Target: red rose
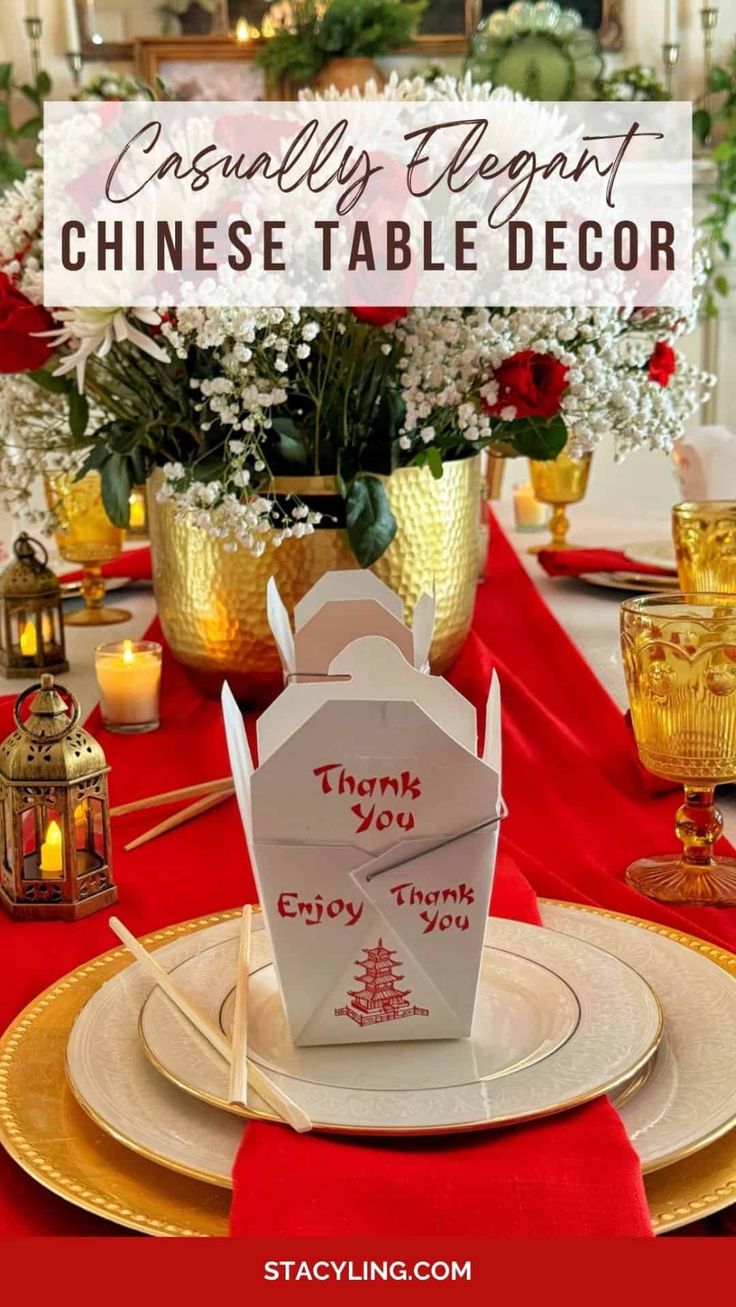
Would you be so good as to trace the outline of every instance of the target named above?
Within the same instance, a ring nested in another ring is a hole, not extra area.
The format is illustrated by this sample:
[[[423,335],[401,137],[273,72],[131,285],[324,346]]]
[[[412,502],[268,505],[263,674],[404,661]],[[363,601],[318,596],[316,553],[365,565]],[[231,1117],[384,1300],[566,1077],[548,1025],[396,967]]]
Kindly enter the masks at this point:
[[[491,416],[499,417],[504,409],[512,407],[516,410],[516,418],[552,418],[560,411],[561,401],[567,382],[568,368],[551,355],[525,350],[507,358],[495,372],[493,378],[498,384],[497,400],[492,404],[483,399],[483,407]]]
[[[15,288],[6,274],[0,272],[0,373],[13,373],[37,370],[45,364],[53,352],[47,341],[38,337],[35,333],[47,331],[54,328],[53,318],[43,306],[35,305],[24,295]]]
[[[383,307],[359,307],[353,306],[351,310],[357,320],[376,327],[382,327],[405,317],[408,312],[408,307],[387,306]]]
[[[648,376],[651,382],[655,382],[664,387],[668,386],[671,378],[677,370],[677,356],[672,346],[665,342],[658,342],[655,346],[648,365]]]

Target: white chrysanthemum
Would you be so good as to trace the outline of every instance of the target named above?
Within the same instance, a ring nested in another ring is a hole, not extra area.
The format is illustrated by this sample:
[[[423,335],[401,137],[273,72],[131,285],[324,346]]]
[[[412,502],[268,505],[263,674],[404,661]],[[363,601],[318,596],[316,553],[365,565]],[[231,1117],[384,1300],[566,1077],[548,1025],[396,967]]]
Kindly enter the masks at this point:
[[[55,316],[61,324],[58,329],[40,334],[48,337],[55,352],[67,345],[71,350],[53,373],[58,377],[76,369],[78,390],[84,390],[86,364],[90,356],[105,357],[115,344],[126,341],[159,362],[169,364],[169,353],[148,335],[134,325],[133,317],[147,325],[160,326],[161,319],[158,312],[141,308],[76,308],[56,310]]]

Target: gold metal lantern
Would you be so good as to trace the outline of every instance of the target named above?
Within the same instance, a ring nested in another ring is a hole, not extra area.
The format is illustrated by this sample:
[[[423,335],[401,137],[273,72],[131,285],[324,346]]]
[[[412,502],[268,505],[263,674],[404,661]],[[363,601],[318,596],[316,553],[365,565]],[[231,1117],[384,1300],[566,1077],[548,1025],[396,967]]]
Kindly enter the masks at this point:
[[[13,545],[14,559],[0,574],[0,670],[5,677],[28,679],[45,671],[56,674],[69,670],[65,652],[64,628],[59,580],[47,565],[48,555],[44,546],[23,532]]]
[[[23,690],[13,709],[17,729],[0,745],[0,902],[15,919],[77,920],[117,901],[117,892],[110,866],[110,826],[106,760],[100,744],[79,725],[80,707],[75,697],[62,686],[55,687],[53,675],[43,674],[40,682]],[[31,694],[30,713],[24,720],[20,712]]]

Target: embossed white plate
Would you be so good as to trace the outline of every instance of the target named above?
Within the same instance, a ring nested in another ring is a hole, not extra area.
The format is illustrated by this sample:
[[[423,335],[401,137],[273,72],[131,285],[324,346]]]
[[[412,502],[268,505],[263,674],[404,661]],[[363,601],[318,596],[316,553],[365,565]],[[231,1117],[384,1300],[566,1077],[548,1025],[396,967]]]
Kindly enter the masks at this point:
[[[659,593],[670,590],[676,591],[679,583],[676,576],[664,575],[656,575],[625,571],[605,572],[595,572],[581,573],[579,579],[592,586],[626,592],[630,594]]]
[[[661,995],[665,1016],[665,1031],[655,1065],[642,1089],[621,1108],[621,1115],[647,1172],[685,1157],[726,1133],[736,1122],[736,979],[700,954],[640,925],[570,907],[541,903],[543,919],[548,928],[587,939],[617,955],[639,971]],[[78,1019],[68,1051],[68,1072],[75,1094],[97,1121],[123,1142],[165,1165],[227,1185],[243,1122],[182,1093],[152,1069],[137,1037],[138,1013],[152,985],[134,964],[97,994]],[[197,951],[197,935],[160,951],[168,967]],[[206,945],[232,937],[238,923],[227,922],[202,933]]]
[[[736,980],[729,972],[709,961],[707,957],[676,942],[673,938],[622,920],[547,902],[540,906],[545,926],[594,943],[624,959],[648,980],[659,996],[665,1015],[664,1033],[652,1069],[643,1087],[620,1107],[620,1115],[647,1173],[685,1158],[715,1140],[736,1125]]]
[[[615,1089],[647,1061],[661,1036],[661,1009],[651,989],[625,963],[586,944],[527,924],[492,917],[488,924],[473,1035],[468,1039],[294,1048],[289,1037],[276,982],[268,933],[263,929],[255,936],[251,956],[250,1052],[282,1088],[305,1109],[317,1128],[366,1134],[426,1134],[486,1127],[546,1115]],[[151,1061],[177,1085],[219,1107],[227,1107],[228,1070],[203,1040],[192,1040],[189,1025],[156,988],[142,1007],[140,1033]],[[206,935],[195,955],[174,967],[175,980],[215,1022],[226,1016],[235,970],[237,931],[208,949]]]
[[[499,1017],[497,1046],[492,1050],[479,1038],[477,1065],[466,1041],[413,1043],[404,1065],[424,1088],[396,1089],[391,1063],[398,1045],[387,1046],[370,1046],[373,1084],[386,1086],[369,1090],[315,1084],[272,1072],[293,1096],[306,1097],[314,1121],[322,1119],[314,1104],[339,1102],[343,1119],[334,1122],[335,1112],[324,1112],[330,1126],[361,1132],[425,1132],[479,1128],[508,1117],[523,1099],[499,1093],[500,1088],[525,1078],[524,1115],[538,1115],[586,1098],[623,1080],[648,1059],[659,1037],[661,1014],[653,993],[630,968],[589,946],[531,926],[493,919],[488,925],[495,947],[488,952],[498,963],[498,978],[485,987],[491,1003],[508,1005],[509,1017]],[[102,987],[80,1015],[69,1039],[66,1068],[75,1095],[100,1124],[143,1154],[199,1177],[227,1184],[243,1122],[182,1092],[152,1070],[137,1038],[138,1015],[152,985],[134,964]],[[230,988],[237,924],[234,920],[181,940],[160,951],[168,969],[201,965],[205,991],[195,997],[216,1018]],[[226,1083],[225,1066],[167,1003],[165,1029],[185,1050],[184,1067],[199,1066],[208,1086],[222,1097]],[[258,918],[252,950],[254,972],[269,970],[269,940]],[[341,1078],[357,1075],[355,1049],[342,1048],[349,1054]],[[537,1081],[541,1070],[563,1057],[559,1078],[547,1072],[544,1082]],[[253,1096],[252,1111],[267,1116],[266,1107]],[[584,1053],[587,1070],[581,1073],[575,1048]],[[264,1041],[261,1058],[273,1057],[274,1048]],[[326,1051],[334,1058],[340,1050],[303,1050],[310,1055]],[[441,1087],[428,1088],[434,1078]]]

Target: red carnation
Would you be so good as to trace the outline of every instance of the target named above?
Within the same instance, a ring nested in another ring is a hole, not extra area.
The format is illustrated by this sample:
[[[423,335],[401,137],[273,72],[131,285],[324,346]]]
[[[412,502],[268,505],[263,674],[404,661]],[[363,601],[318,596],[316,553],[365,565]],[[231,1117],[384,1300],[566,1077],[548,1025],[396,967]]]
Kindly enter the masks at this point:
[[[353,306],[351,310],[357,320],[376,327],[383,327],[404,317],[409,312],[408,307],[399,307],[393,306],[375,307]]]
[[[53,318],[43,306],[35,305],[24,295],[15,288],[7,275],[0,272],[0,373],[13,373],[37,370],[45,364],[53,352],[46,339],[39,338],[35,333],[47,331],[54,328]]]
[[[655,346],[648,365],[648,376],[651,382],[655,382],[664,387],[668,386],[671,378],[677,370],[677,356],[672,346],[665,342],[658,342]]]
[[[553,418],[560,411],[562,395],[567,384],[568,368],[551,355],[525,350],[507,358],[494,373],[493,379],[497,382],[499,392],[493,405],[482,399],[483,406],[490,415],[500,417],[504,409],[514,407],[516,418]]]

